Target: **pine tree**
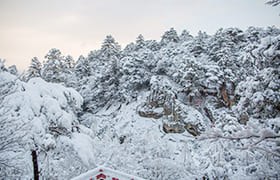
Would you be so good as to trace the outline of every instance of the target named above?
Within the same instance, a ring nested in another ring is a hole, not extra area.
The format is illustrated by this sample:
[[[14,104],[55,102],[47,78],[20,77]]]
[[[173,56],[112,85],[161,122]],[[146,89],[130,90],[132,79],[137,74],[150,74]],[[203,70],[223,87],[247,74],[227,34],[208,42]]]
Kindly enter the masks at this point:
[[[188,41],[193,39],[193,37],[187,30],[183,30],[179,38],[181,42],[182,41]]]
[[[152,51],[156,51],[160,50],[161,46],[159,45],[161,44],[154,40],[146,40],[145,44],[146,42],[146,47]]]
[[[14,75],[18,75],[18,71],[15,65],[10,66],[8,68],[8,72],[9,72]]]
[[[132,41],[132,43],[130,43],[123,49],[122,54],[124,54],[124,56],[128,56],[129,54],[134,53],[135,47],[135,45]]]
[[[40,62],[37,57],[33,57],[31,61],[31,63],[27,71],[26,79],[27,81],[32,78],[37,77],[41,77],[41,70],[42,66]]]
[[[74,67],[74,63],[75,65],[73,57],[69,55],[67,55],[63,60],[63,62],[64,70],[68,70]]]
[[[160,43],[162,44],[160,45],[164,45],[163,46],[168,44],[168,43],[172,42],[176,43],[179,42],[179,38],[175,29],[173,28],[169,29],[171,30],[165,32],[163,35]]]
[[[42,72],[41,74],[43,79],[49,82],[57,82],[55,83],[63,82],[64,80],[64,78],[62,74],[63,70],[63,58],[61,54],[60,50],[54,48],[52,49],[51,49],[45,57],[47,59],[42,68]]]
[[[67,87],[71,87],[75,86],[75,77],[73,76],[74,74],[73,75],[74,69],[74,61],[72,57],[73,56],[68,55],[65,57],[63,57],[62,62],[62,69],[61,76],[64,78],[62,78],[64,83]]]
[[[236,61],[237,59],[238,53],[242,47],[241,43],[243,43],[244,38],[242,34],[244,32],[236,28],[229,28],[227,29],[222,29],[218,30],[211,40],[210,51],[210,55],[211,59],[219,64],[221,68],[226,68],[235,69],[241,65]]]
[[[0,72],[3,71],[7,71],[7,69],[5,67],[5,60],[1,60],[1,57],[0,60]]]
[[[209,41],[209,37],[205,32],[199,31],[197,36],[195,38],[193,42],[192,47],[190,51],[190,52],[194,54],[195,57],[197,57],[204,53],[207,53],[208,49]]]
[[[142,34],[141,34],[137,37],[136,42],[136,50],[137,50],[141,49],[145,47],[145,42],[144,38]]]
[[[91,73],[90,66],[88,58],[85,58],[85,57],[81,55],[78,59],[78,60],[75,65],[74,70],[77,77],[80,78],[86,77],[90,76],[90,71]]]
[[[105,94],[109,94],[104,98],[108,101],[114,97],[118,97],[119,89],[119,80],[120,76],[121,76],[119,63],[120,59],[120,48],[119,44],[115,41],[113,37],[109,35],[109,36],[106,37],[102,46],[101,51],[105,57],[107,57],[109,61],[107,65],[107,69],[104,74],[103,78],[101,78],[102,83],[107,89]]]
[[[108,60],[113,57],[116,56],[118,56],[121,49],[120,45],[119,45],[111,35],[107,35],[102,45],[101,50],[101,54],[104,60]]]

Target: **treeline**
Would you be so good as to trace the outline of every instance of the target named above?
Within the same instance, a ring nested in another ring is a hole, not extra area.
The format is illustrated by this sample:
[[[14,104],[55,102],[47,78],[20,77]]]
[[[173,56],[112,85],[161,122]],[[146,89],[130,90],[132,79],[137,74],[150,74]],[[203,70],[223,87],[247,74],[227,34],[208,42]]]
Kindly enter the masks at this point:
[[[239,103],[239,109],[240,113],[247,113],[258,116],[275,116],[279,114],[279,38],[280,30],[275,27],[262,28],[250,27],[244,31],[237,28],[220,29],[213,35],[209,35],[203,32],[198,32],[197,36],[192,36],[188,31],[184,30],[179,36],[174,28],[172,28],[164,33],[161,40],[158,42],[154,40],[145,40],[141,34],[137,37],[135,42],[128,44],[122,51],[119,45],[110,34],[106,37],[100,49],[91,51],[87,57],[80,56],[76,63],[71,56],[63,56],[58,49],[51,49],[45,57],[45,61],[42,64],[35,56],[32,60],[30,65],[23,78],[26,81],[34,77],[40,77],[48,82],[61,83],[66,86],[75,88],[83,97],[85,101],[83,107],[84,111],[93,112],[97,112],[99,108],[113,103],[113,101],[128,102],[136,96],[140,89],[150,89],[150,80],[153,75],[166,75],[178,84],[183,91],[205,88],[213,89],[217,91],[223,84],[233,84],[236,89],[233,95],[236,99],[235,104]]]

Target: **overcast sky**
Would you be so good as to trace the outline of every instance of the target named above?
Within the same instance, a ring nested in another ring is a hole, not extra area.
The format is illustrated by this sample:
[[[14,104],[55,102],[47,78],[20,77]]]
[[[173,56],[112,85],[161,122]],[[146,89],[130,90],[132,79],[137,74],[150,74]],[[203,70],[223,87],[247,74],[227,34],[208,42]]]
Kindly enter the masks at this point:
[[[0,0],[0,59],[6,59],[6,67],[15,64],[20,71],[27,68],[30,62],[32,57],[37,56],[42,63],[44,55],[52,48],[56,48],[60,49],[63,55],[72,55],[76,60],[81,54],[85,56],[92,50],[99,49],[106,35],[111,34],[120,43],[123,49],[129,43],[134,41],[139,34],[143,34],[145,39],[152,39],[159,40],[163,33],[173,27],[180,33],[184,29],[188,30],[192,35],[196,35],[199,30],[205,31],[209,34],[213,34],[221,27],[237,27],[243,30],[250,26],[266,27],[274,25],[280,29],[280,6],[276,7],[272,7],[264,4],[266,0]]]

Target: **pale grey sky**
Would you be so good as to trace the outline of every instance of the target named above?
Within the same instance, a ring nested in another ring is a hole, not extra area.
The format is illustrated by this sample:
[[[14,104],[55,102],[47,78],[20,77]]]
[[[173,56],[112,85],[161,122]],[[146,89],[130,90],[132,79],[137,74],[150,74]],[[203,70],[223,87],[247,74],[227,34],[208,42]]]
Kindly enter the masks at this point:
[[[30,62],[32,57],[37,56],[42,63],[44,55],[52,48],[56,48],[60,49],[63,55],[72,55],[76,60],[81,54],[86,56],[91,50],[99,49],[106,35],[111,34],[121,44],[123,49],[129,42],[134,42],[137,36],[141,33],[145,39],[152,39],[159,40],[163,33],[173,27],[180,33],[184,29],[188,30],[192,35],[196,35],[199,30],[205,31],[209,34],[213,34],[221,27],[237,27],[244,30],[250,26],[266,27],[274,25],[280,29],[280,6],[276,7],[272,7],[264,4],[266,0],[0,0],[0,59],[6,59],[6,67],[15,64],[21,71],[27,68]]]

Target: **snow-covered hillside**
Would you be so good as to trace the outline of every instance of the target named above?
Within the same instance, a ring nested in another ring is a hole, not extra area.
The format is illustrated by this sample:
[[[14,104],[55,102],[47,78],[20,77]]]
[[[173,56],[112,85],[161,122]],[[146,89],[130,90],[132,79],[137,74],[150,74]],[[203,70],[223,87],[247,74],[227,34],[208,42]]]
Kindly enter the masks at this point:
[[[58,49],[51,49],[46,56],[46,60],[42,65],[37,58],[33,58],[26,74],[19,76],[14,68],[6,68],[0,59],[0,155],[1,179],[13,179],[17,178],[28,179],[32,177],[33,169],[31,150],[36,150],[38,157],[38,164],[41,178],[52,179],[70,179],[97,167],[102,166],[146,179],[231,179],[256,179],[261,178],[278,179],[280,170],[279,132],[280,122],[280,40],[280,30],[274,27],[265,29],[250,27],[245,31],[235,28],[221,29],[211,36],[201,32],[195,37],[184,31],[180,35],[172,28],[164,33],[161,41],[147,40],[140,34],[135,42],[128,45],[122,50],[113,37],[107,36],[100,50],[91,51],[87,57],[81,56],[75,64],[71,56],[63,56]]]

